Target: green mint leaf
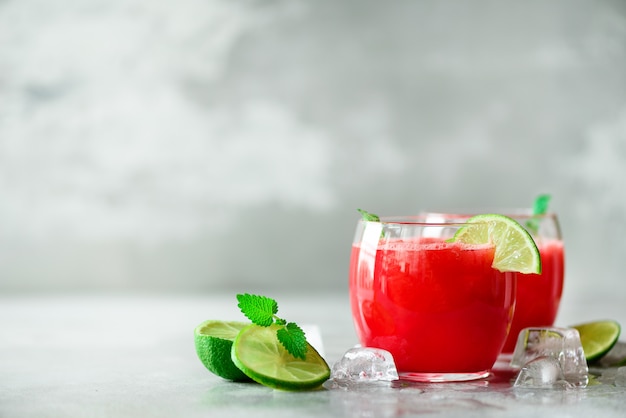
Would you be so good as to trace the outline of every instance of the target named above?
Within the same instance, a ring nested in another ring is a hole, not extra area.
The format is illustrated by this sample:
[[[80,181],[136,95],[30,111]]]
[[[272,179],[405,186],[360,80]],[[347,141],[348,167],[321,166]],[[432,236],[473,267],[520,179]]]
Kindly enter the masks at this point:
[[[360,212],[364,221],[373,222],[380,222],[380,217],[377,215],[373,214],[361,209],[357,209],[358,212]],[[380,238],[384,238],[385,234],[385,230],[381,230]]]
[[[264,296],[247,294],[237,294],[238,306],[243,314],[251,321],[255,324],[261,326],[269,326],[274,323],[280,327],[277,330],[277,339],[290,354],[296,358],[306,360],[307,343],[304,331],[296,324],[285,320],[276,316],[278,309],[278,305],[275,300]]]
[[[380,222],[380,219],[378,215],[373,214],[361,209],[357,209],[358,212],[361,213],[362,217],[363,220],[367,221],[376,222]]]
[[[534,203],[533,208],[533,215],[542,215],[546,213],[547,213],[548,207],[551,197],[550,195],[546,194],[542,194],[537,197]]]
[[[292,356],[305,360],[307,348],[307,343],[304,331],[296,324],[292,322],[288,322],[284,328],[280,328],[277,332],[277,337],[279,341]]]
[[[278,303],[273,299],[263,296],[247,294],[237,294],[238,306],[243,314],[253,323],[260,326],[270,326],[274,321],[274,316],[278,310]]]
[[[546,213],[548,209],[548,205],[551,198],[551,196],[547,194],[542,194],[537,197],[533,205],[533,216],[526,222],[526,226],[529,231],[534,234],[538,233],[540,225],[540,217]]]

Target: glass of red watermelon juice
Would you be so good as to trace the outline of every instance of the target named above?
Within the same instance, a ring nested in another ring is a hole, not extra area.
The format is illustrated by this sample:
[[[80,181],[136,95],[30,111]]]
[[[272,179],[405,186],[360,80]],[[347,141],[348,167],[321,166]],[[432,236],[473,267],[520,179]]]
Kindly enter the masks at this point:
[[[362,345],[388,350],[393,356],[401,378],[409,380],[436,382],[472,380],[487,377],[504,345],[512,319],[515,302],[516,274],[504,273],[491,267],[495,249],[491,244],[473,245],[447,241],[464,223],[432,223],[421,217],[400,217],[396,218],[384,218],[379,222],[359,220],[352,248],[349,272],[349,284],[352,314],[357,334]]]

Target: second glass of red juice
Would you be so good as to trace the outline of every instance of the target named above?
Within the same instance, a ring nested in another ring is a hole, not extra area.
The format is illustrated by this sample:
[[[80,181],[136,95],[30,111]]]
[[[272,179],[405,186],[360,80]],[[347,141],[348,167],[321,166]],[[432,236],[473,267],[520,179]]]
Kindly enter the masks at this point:
[[[501,213],[516,220],[527,229],[533,238],[539,250],[542,263],[542,274],[526,274],[518,273],[516,305],[513,320],[509,334],[502,351],[505,358],[514,351],[519,333],[522,329],[529,327],[548,327],[554,325],[561,299],[564,281],[564,246],[559,222],[556,213],[536,215],[529,209],[489,209],[490,213]],[[437,212],[425,213],[426,219],[431,222],[463,222],[472,216],[483,212],[476,210],[459,210],[446,213]]]
[[[516,274],[504,273],[491,268],[495,249],[491,244],[473,245],[447,241],[464,223],[432,223],[421,217],[384,218],[379,222],[358,220],[350,261],[349,282],[352,313],[358,337],[364,346],[386,349],[392,354],[402,379],[434,382],[459,381],[483,378],[488,375],[504,345],[512,321],[515,302]]]

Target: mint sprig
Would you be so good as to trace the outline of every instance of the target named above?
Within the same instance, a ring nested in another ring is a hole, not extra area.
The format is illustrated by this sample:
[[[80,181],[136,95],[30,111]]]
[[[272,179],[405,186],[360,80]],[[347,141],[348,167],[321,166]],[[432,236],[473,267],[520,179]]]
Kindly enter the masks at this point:
[[[273,323],[275,315],[278,311],[278,305],[276,301],[268,297],[246,294],[238,294],[237,299],[239,302],[238,306],[244,315],[252,322],[257,325],[267,327]]]
[[[280,327],[277,331],[277,339],[292,356],[305,360],[307,349],[307,343],[305,333],[296,323],[287,321],[277,316],[278,309],[278,305],[276,301],[268,297],[245,293],[247,294],[237,294],[238,306],[243,314],[254,324],[265,327],[275,324]]]
[[[361,209],[357,209],[358,212],[361,213],[362,217],[363,220],[373,222],[380,222],[380,217],[377,215],[373,214]]]
[[[539,229],[541,216],[547,213],[549,204],[551,197],[549,194],[540,194],[535,200],[533,206],[533,216],[526,222],[526,226],[532,233],[537,234]]]
[[[357,209],[357,210],[362,216],[362,220],[369,222],[381,222],[379,216],[361,209]],[[383,239],[385,235],[385,231],[381,229],[380,238]]]

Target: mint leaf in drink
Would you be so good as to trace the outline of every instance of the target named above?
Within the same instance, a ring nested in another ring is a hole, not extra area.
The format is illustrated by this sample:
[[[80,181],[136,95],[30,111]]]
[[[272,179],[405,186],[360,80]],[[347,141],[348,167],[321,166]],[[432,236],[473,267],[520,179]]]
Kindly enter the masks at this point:
[[[280,318],[276,315],[278,311],[278,305],[275,300],[264,296],[248,294],[237,294],[238,306],[243,314],[251,321],[258,326],[267,327],[273,324],[278,325],[277,334],[277,339],[291,355],[296,358],[305,359],[307,350],[307,343],[304,331],[296,324],[292,322],[288,322],[284,319]]]
[[[307,343],[304,331],[296,324],[292,322],[288,322],[284,328],[280,328],[277,332],[277,337],[279,341],[285,348],[285,349],[295,357],[304,360],[306,359]]]
[[[373,214],[361,209],[357,209],[358,212],[361,213],[362,217],[363,220],[373,222],[380,222],[380,219],[378,215]]]
[[[552,197],[548,194],[540,194],[535,200],[533,207],[532,217],[526,222],[526,226],[528,230],[532,233],[537,234],[539,229],[541,216],[547,213],[548,209],[549,202]]]
[[[260,326],[270,326],[274,321],[274,317],[278,310],[278,306],[276,301],[268,297],[248,294],[237,294],[238,306],[243,314],[253,323]]]

